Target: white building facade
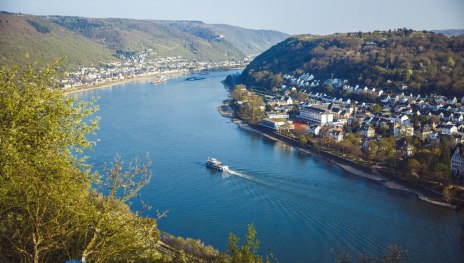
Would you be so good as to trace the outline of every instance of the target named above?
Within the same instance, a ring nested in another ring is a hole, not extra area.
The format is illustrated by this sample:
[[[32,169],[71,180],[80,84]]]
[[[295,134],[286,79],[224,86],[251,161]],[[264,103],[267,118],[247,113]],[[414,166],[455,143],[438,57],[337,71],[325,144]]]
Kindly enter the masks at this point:
[[[322,126],[327,125],[333,123],[333,114],[329,111],[310,106],[305,106],[300,108],[300,115],[299,115],[301,119],[316,123],[317,123]]]
[[[459,177],[463,177],[464,175],[464,151],[459,148],[461,147],[457,147],[457,148],[453,155],[451,159],[451,172],[453,176]]]

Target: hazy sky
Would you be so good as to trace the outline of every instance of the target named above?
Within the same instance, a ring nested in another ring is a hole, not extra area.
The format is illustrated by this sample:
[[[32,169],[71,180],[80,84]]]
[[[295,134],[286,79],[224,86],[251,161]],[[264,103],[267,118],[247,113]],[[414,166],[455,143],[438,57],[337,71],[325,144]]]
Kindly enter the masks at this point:
[[[132,0],[125,1],[115,0],[0,0],[0,10],[39,15],[66,15],[90,17],[118,17],[144,19],[182,20],[199,20],[208,23],[222,23],[257,29],[273,29],[292,34],[308,33],[317,34],[325,34],[337,32],[370,31],[378,29],[392,29],[404,27],[421,30],[460,28],[464,28],[464,0],[318,0],[237,0],[233,1],[213,0]]]

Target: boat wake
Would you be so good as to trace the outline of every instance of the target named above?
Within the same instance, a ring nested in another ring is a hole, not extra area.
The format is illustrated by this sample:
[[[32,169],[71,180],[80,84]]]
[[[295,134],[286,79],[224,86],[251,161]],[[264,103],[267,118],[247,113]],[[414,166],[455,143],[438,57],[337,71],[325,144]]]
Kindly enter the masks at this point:
[[[241,178],[254,182],[259,184],[268,186],[273,187],[275,188],[276,186],[265,180],[249,175],[245,174],[245,173],[234,170],[233,170],[229,168],[229,169],[226,173],[230,175],[234,175]]]
[[[235,175],[249,180],[256,181],[260,181],[256,178],[237,171],[230,169],[226,172],[232,175]]]

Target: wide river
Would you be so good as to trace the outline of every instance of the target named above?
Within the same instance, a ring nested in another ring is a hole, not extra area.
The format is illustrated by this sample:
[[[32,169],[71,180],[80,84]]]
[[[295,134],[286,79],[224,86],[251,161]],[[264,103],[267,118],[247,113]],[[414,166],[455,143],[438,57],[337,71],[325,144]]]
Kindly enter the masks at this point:
[[[271,252],[282,262],[334,262],[333,249],[340,250],[348,246],[354,256],[363,251],[379,256],[393,243],[407,249],[410,260],[414,262],[462,262],[463,222],[464,216],[460,213],[423,202],[411,194],[387,188],[379,184],[349,173],[330,162],[301,152],[282,143],[273,141],[255,133],[244,130],[220,115],[215,108],[229,95],[220,82],[233,71],[210,73],[205,80],[187,81],[182,78],[171,79],[167,83],[154,85],[147,82],[137,82],[78,93],[79,98],[87,100],[93,97],[99,97],[101,123],[96,137],[100,140],[88,160],[99,170],[104,162],[111,162],[117,153],[127,162],[138,156],[143,158],[149,153],[152,163],[153,179],[143,190],[139,198],[153,206],[154,210],[169,211],[168,216],[159,221],[159,229],[173,234],[198,239],[223,251],[227,248],[229,232],[233,232],[243,238],[248,224],[254,223],[261,246],[260,253],[265,254]],[[225,175],[205,168],[204,163],[208,157],[215,157],[227,164],[238,173],[233,175]]]

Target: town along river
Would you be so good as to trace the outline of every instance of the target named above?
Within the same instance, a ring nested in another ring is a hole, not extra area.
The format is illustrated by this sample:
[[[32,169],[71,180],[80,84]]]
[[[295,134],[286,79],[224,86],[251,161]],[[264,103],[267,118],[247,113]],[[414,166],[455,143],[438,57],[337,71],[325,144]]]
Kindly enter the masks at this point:
[[[382,255],[391,244],[397,244],[407,250],[410,259],[414,262],[462,262],[462,213],[435,206],[421,201],[412,194],[387,188],[377,183],[349,173],[331,162],[301,152],[291,147],[238,127],[228,119],[219,115],[216,109],[229,94],[219,82],[232,72],[212,72],[204,80],[186,81],[182,78],[172,79],[163,84],[154,85],[147,82],[136,82],[79,93],[75,96],[87,100],[93,97],[99,97],[101,123],[96,137],[100,140],[90,155],[89,161],[99,170],[104,162],[111,162],[118,153],[126,163],[138,156],[144,158],[148,152],[152,161],[153,178],[138,198],[153,206],[154,210],[164,211],[169,210],[168,216],[159,221],[159,229],[173,234],[198,239],[225,252],[229,233],[233,232],[243,238],[248,224],[254,223],[261,244],[260,253],[265,254],[271,252],[282,262],[334,262],[333,248],[340,251],[348,246],[355,258],[362,251],[375,255]],[[207,157],[215,157],[239,173],[226,175],[206,168],[204,164]],[[136,199],[133,208],[139,207]]]

